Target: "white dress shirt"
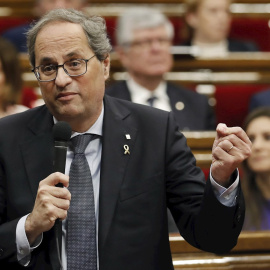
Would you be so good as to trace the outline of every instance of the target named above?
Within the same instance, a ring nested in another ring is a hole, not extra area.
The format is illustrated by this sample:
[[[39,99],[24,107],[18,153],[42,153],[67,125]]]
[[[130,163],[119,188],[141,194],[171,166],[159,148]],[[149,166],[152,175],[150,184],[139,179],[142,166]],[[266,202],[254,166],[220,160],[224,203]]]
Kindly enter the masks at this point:
[[[228,49],[228,42],[227,40],[223,40],[223,41],[216,43],[210,43],[212,44],[207,43],[195,42],[197,43],[192,43],[192,46],[198,51],[198,55],[197,56],[201,58],[216,58],[223,57],[227,56],[229,52]]]
[[[171,110],[170,100],[167,94],[167,84],[164,80],[159,84],[155,90],[151,91],[138,84],[129,76],[128,75],[127,81],[127,85],[130,92],[132,102],[145,105],[150,105],[147,101],[149,98],[155,96],[156,98],[153,103],[153,107],[167,111],[171,111],[172,109]]]

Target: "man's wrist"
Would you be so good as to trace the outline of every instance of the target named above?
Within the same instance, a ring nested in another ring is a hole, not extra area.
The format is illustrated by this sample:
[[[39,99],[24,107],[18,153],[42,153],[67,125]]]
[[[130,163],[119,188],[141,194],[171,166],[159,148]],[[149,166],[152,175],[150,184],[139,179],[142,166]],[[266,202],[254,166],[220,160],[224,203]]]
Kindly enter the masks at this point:
[[[31,246],[42,233],[43,232],[38,232],[33,228],[31,220],[31,215],[30,213],[26,219],[25,224],[25,231],[28,241],[30,245]]]

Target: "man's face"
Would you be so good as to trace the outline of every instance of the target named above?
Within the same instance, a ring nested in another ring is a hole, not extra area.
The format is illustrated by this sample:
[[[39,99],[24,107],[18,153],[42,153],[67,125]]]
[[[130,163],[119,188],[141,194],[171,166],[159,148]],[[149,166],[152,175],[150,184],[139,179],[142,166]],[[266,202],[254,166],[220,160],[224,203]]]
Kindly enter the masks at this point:
[[[144,29],[136,30],[133,33],[133,40],[130,45],[126,50],[121,50],[120,59],[123,65],[131,74],[135,74],[137,76],[161,76],[170,70],[172,66],[172,56],[170,52],[171,41],[168,39],[168,35],[166,30],[164,26],[160,26],[160,27]]]
[[[41,16],[45,14],[49,11],[58,8],[72,8],[77,10],[81,10],[84,6],[84,4],[82,0],[39,0],[37,4],[37,9],[40,17]]]
[[[192,19],[191,21],[191,25],[194,29],[197,37],[201,42],[210,43],[218,42],[224,40],[227,36],[230,29],[231,20],[230,7],[230,0],[202,0],[197,12],[191,15]]]
[[[94,56],[87,64],[87,72],[83,75],[76,77],[71,77],[65,73],[62,67],[59,68],[57,76],[55,80],[48,82],[41,82],[39,83],[44,101],[51,112],[55,116],[57,120],[67,121],[69,122],[75,120],[82,121],[93,118],[97,118],[102,108],[102,102],[104,94],[105,82],[109,75],[109,57],[101,62]],[[35,51],[36,59],[35,66],[44,65],[60,65],[68,61],[78,59],[88,59],[94,55],[88,44],[87,39],[81,26],[80,25],[66,22],[56,22],[47,25],[38,33],[35,45]]]

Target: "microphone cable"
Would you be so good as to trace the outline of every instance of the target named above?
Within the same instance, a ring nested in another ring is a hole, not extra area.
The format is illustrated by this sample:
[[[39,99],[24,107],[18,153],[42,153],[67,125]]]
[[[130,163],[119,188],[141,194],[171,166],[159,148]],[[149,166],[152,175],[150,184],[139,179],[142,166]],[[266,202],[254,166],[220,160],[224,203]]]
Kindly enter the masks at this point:
[[[59,233],[59,230],[58,229],[60,225],[59,219],[58,218],[55,222],[55,234],[56,242],[57,256],[60,267],[60,270],[63,270],[63,268],[61,256],[61,251],[58,237]],[[62,235],[61,236],[62,238]]]

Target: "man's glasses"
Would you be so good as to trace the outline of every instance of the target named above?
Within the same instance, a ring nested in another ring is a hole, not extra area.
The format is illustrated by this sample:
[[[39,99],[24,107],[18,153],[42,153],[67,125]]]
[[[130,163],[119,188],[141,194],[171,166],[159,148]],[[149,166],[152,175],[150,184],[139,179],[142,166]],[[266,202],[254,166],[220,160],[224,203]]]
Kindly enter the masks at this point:
[[[72,77],[74,77],[82,75],[86,73],[87,71],[87,65],[88,61],[94,57],[96,55],[94,55],[88,59],[77,59],[66,61],[64,64],[60,65],[55,65],[51,64],[47,65],[41,65],[37,67],[35,67],[32,71],[40,82],[47,82],[55,80],[57,76],[58,70],[61,66],[62,67],[66,74]]]

